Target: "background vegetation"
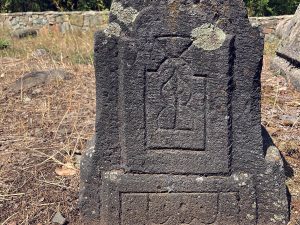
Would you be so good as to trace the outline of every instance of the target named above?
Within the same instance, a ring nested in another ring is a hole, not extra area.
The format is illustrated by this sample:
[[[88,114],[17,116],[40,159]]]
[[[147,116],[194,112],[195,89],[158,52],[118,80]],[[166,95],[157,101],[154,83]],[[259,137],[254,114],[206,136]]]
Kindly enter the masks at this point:
[[[39,11],[50,11],[48,10],[57,11],[71,11],[92,10],[103,10],[110,7],[111,0],[29,0],[31,1],[25,0],[0,0],[0,12],[16,12]]]
[[[109,8],[112,0],[30,0],[32,1],[24,0],[0,0],[0,12],[15,12],[38,11],[43,11],[52,10],[56,11],[95,10],[103,10]],[[248,8],[249,14],[252,16],[267,16],[274,15],[293,14],[297,7],[300,2],[300,0],[244,0]]]
[[[279,15],[290,14],[294,14],[295,11],[297,7],[300,2],[300,0],[244,0],[248,8],[249,14],[251,16],[264,16]]]

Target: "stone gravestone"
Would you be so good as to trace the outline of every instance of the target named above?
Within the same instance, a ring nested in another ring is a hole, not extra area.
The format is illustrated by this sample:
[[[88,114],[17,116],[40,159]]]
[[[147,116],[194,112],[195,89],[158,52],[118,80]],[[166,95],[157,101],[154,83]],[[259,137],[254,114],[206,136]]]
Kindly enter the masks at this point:
[[[95,37],[95,61],[97,84],[97,109],[95,146],[88,150],[82,162],[80,207],[84,223],[104,225],[197,225],[218,224],[222,225],[273,224],[287,224],[289,217],[289,211],[285,183],[285,178],[281,156],[275,147],[263,142],[260,112],[260,76],[262,64],[263,41],[257,29],[250,26],[243,0],[206,1],[198,0],[120,0],[113,2],[110,17],[110,26],[103,32],[98,32]]]

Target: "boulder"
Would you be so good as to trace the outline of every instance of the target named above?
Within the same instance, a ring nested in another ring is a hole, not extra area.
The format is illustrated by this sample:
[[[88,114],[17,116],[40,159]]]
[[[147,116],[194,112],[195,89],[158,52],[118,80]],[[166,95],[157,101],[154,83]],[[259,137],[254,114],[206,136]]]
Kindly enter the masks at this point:
[[[70,74],[67,72],[63,70],[59,69],[52,69],[54,70],[43,71],[39,71],[31,72],[27,73],[15,82],[9,87],[9,90],[16,93],[22,90],[27,90],[33,87],[44,84],[59,80],[66,80],[70,78]]]
[[[300,91],[300,31],[300,6],[299,6],[294,16],[289,20],[285,20],[281,22],[278,26],[276,30],[276,35],[281,38],[281,42],[276,52],[276,57],[272,60],[271,65],[271,69],[276,72],[278,72],[286,77],[288,81],[292,83],[295,88]]]
[[[23,29],[17,30],[12,33],[12,37],[20,39],[31,36],[32,37],[33,37],[37,36],[38,32],[36,29],[29,28],[27,29]]]

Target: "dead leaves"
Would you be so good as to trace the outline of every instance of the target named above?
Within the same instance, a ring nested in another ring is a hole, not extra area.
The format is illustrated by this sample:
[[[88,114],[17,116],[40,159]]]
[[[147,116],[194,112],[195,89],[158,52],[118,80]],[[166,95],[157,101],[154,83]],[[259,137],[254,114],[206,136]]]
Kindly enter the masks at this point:
[[[77,174],[78,172],[78,171],[72,163],[67,163],[69,164],[66,164],[60,167],[58,167],[55,169],[55,173],[59,176],[63,176],[64,177],[69,176],[73,176]]]
[[[14,222],[11,222],[7,225],[17,225],[17,222],[13,221]]]

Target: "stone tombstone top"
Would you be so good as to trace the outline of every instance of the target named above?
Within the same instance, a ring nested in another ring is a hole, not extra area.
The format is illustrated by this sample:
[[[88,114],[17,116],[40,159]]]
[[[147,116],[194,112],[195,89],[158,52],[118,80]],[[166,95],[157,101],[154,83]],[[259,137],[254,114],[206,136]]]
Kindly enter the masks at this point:
[[[110,14],[110,24],[105,31],[97,33],[95,37],[95,62],[97,89],[97,108],[95,146],[88,149],[81,166],[81,184],[80,207],[85,224],[114,225],[148,225],[265,224],[284,224],[288,223],[289,213],[285,183],[285,177],[280,152],[271,144],[263,140],[260,113],[260,76],[262,65],[263,39],[256,28],[251,27],[243,0],[213,0],[209,1],[195,0],[120,0],[113,2]]]

